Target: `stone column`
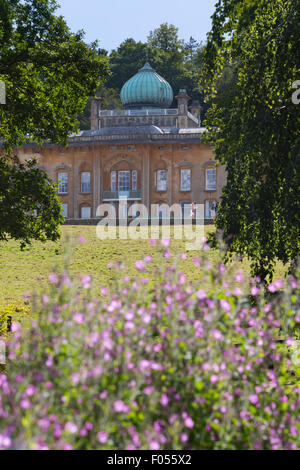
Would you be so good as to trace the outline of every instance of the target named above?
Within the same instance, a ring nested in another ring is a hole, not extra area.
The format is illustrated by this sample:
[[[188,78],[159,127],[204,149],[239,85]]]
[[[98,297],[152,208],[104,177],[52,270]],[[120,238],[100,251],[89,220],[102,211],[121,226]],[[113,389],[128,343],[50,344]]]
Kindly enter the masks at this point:
[[[167,185],[168,192],[168,196],[169,204],[172,205],[173,203],[173,179],[174,175],[173,168],[173,144],[171,144],[171,155],[168,155],[167,157],[168,181],[168,187]],[[168,151],[169,153],[169,148]]]
[[[185,89],[181,89],[180,88],[179,93],[176,97],[176,98],[178,102],[178,127],[181,128],[187,128],[188,126],[188,102],[190,99]]]
[[[198,125],[200,128],[201,124],[201,112],[202,108],[198,100],[194,100],[192,103],[191,107],[190,105],[190,110],[191,114],[193,114],[198,120]]]
[[[100,177],[101,179],[100,168],[100,158],[99,151],[100,150],[95,147],[93,153],[93,213],[92,217],[96,217],[96,214],[97,208],[100,204],[101,196],[101,182]]]
[[[73,173],[73,198],[74,214],[74,218],[79,218],[80,214],[79,215],[78,199],[78,195],[80,191],[80,172],[79,174],[80,160],[79,156],[76,152],[74,156]]]

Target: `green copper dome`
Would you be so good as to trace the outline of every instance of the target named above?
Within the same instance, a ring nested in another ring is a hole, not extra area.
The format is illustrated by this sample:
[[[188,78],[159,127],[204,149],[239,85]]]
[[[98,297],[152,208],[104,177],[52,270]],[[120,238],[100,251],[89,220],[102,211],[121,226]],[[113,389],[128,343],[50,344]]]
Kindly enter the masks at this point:
[[[123,104],[126,109],[157,108],[169,108],[173,100],[173,92],[170,84],[153,69],[147,61],[144,66],[139,71],[139,72],[126,82],[122,88],[120,96]]]

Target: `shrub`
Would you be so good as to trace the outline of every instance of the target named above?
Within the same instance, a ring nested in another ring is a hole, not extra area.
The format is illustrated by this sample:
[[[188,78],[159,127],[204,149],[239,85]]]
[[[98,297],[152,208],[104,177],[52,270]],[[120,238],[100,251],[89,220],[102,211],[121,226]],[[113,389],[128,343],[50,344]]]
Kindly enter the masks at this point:
[[[253,279],[250,289],[243,284],[242,273],[228,271],[221,262],[214,264],[203,254],[193,260],[205,273],[196,289],[176,267],[178,259],[172,258],[166,246],[162,250],[162,266],[152,268],[150,256],[136,262],[137,276],[129,280],[121,266],[111,267],[116,276],[109,289],[102,288],[97,297],[92,293],[90,276],[81,276],[80,285],[66,274],[51,274],[49,291],[33,302],[34,313],[39,313],[29,328],[23,330],[17,321],[12,324],[14,335],[9,346],[9,362],[7,375],[0,375],[1,401],[0,447],[4,448],[35,449],[299,449],[299,367],[291,361],[291,348],[299,330],[300,314],[298,281],[291,276],[284,286],[281,280],[268,287],[274,299],[264,300],[264,292]],[[149,283],[147,273],[154,268],[156,281]]]
[[[21,322],[29,316],[30,310],[28,306],[20,304],[8,303],[10,304],[0,304],[0,336],[6,336],[9,331],[12,320]]]

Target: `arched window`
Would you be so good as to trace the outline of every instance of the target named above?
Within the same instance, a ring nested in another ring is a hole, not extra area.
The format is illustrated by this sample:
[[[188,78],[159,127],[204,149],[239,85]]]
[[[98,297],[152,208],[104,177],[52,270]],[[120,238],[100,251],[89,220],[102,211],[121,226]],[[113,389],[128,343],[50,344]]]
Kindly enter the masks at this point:
[[[111,191],[127,191],[131,190],[135,191],[137,190],[138,182],[138,171],[136,170],[120,170],[118,171],[114,170],[110,172]]]

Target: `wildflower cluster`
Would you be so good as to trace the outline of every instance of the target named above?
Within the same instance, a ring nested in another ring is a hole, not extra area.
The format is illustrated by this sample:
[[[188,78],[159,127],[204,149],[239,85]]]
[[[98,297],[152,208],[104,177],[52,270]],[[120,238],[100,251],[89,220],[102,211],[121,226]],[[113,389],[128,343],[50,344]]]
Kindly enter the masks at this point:
[[[229,274],[223,264],[210,262],[205,253],[193,261],[202,273],[196,288],[177,267],[177,261],[170,251],[168,241],[164,240],[159,248],[162,252],[162,267],[153,267],[150,255],[136,262],[137,277],[128,278],[120,266],[112,266],[117,278],[109,288],[102,288],[95,297],[90,276],[81,276],[79,285],[66,274],[51,274],[49,278],[49,292],[43,294],[34,307],[37,319],[23,331],[19,323],[13,322],[13,338],[9,346],[9,359],[7,374],[0,375],[0,448],[39,449],[293,449],[300,449],[299,428],[300,394],[298,362],[293,360],[300,322],[299,289],[298,282],[293,276],[283,285],[279,282],[273,284],[267,302],[257,279],[253,279],[249,293],[244,286],[242,273]],[[149,280],[151,272],[155,272],[155,282]]]

